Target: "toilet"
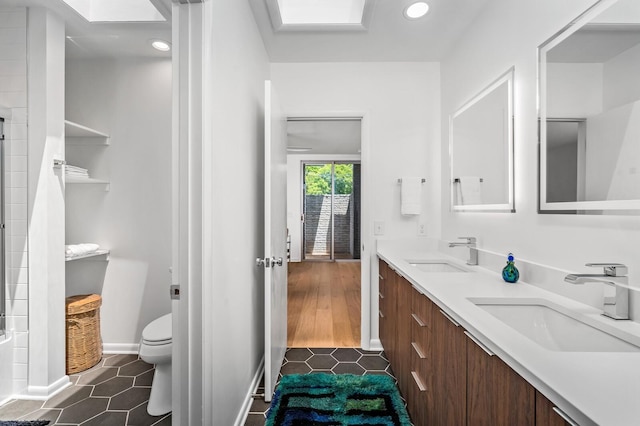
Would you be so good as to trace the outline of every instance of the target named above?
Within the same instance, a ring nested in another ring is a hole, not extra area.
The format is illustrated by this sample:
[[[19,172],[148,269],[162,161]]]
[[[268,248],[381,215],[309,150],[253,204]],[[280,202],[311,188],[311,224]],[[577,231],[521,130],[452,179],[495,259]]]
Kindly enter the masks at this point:
[[[171,366],[172,350],[172,314],[167,314],[151,322],[143,329],[139,352],[139,358],[150,364],[155,364],[155,368],[147,410],[150,416],[159,416],[167,413],[171,411],[171,380],[172,370]]]

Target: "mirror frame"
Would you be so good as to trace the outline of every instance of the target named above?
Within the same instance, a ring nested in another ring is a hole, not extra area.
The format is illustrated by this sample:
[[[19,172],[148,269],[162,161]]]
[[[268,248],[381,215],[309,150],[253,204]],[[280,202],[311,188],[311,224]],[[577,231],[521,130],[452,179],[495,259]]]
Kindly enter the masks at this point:
[[[511,67],[503,74],[487,86],[465,103],[449,117],[449,164],[450,174],[449,178],[450,196],[450,210],[454,212],[506,212],[515,213],[514,170],[514,88],[515,67]],[[508,199],[507,203],[501,204],[488,204],[460,205],[454,204],[454,197],[456,185],[453,167],[454,157],[453,153],[454,139],[453,127],[455,118],[459,116],[477,103],[504,83],[507,83],[507,133],[508,183],[507,187],[508,193]]]
[[[612,200],[590,201],[556,202],[548,202],[546,190],[547,186],[546,166],[547,162],[547,121],[558,117],[547,117],[547,95],[546,91],[547,75],[547,68],[546,53],[584,26],[601,13],[617,2],[619,0],[600,0],[538,47],[538,153],[539,160],[538,165],[538,213],[545,214],[581,214],[630,213],[635,210],[640,214],[640,200]],[[572,120],[576,118],[563,117],[568,120]]]

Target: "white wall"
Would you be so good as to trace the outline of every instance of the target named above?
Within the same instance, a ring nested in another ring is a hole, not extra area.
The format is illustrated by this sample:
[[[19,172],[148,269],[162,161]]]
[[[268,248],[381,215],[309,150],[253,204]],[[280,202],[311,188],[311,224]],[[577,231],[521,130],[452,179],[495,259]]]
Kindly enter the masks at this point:
[[[84,260],[67,262],[67,295],[93,293],[102,294],[101,325],[105,351],[134,350],[139,342],[142,330],[150,321],[170,311],[169,287],[171,283],[170,267],[171,263],[171,120],[172,72],[170,59],[104,59],[68,59],[66,70],[66,119],[101,131],[111,136],[109,146],[87,147],[67,146],[67,162],[88,168],[91,176],[110,180],[110,190],[106,193],[103,186],[66,185],[66,243],[92,242],[111,250],[109,262]]]
[[[583,63],[548,63],[547,68],[547,116],[551,118],[584,118],[602,112],[603,108],[603,64]]]
[[[3,371],[9,375],[0,379],[0,401],[14,393],[24,393],[27,387],[28,359],[28,328],[27,217],[27,10],[23,8],[0,8],[0,106],[10,111],[10,117],[3,113],[5,120],[4,132],[5,136],[4,148],[5,155],[3,183],[5,187],[6,253],[6,296],[7,330],[13,330],[13,340],[7,344],[12,348],[4,347],[2,353],[13,357],[13,364],[5,365],[6,359],[2,357]]]
[[[371,222],[363,226],[372,231],[374,221],[385,221],[386,235],[397,237],[413,237],[417,235],[417,217],[403,217],[400,213],[400,187],[396,181],[403,176],[426,176],[427,172],[438,166],[439,153],[432,150],[440,138],[439,117],[439,64],[430,63],[275,63],[271,66],[273,82],[279,91],[284,110],[288,115],[325,115],[334,112],[367,113],[369,128],[362,131],[364,140],[369,136],[369,147],[363,147],[363,168],[370,168],[372,177],[370,182],[363,182],[363,189],[368,184],[373,190],[372,205],[362,207],[371,209]],[[437,235],[439,227],[438,195],[439,189],[431,182],[426,183],[423,192],[423,213],[420,220],[428,220],[428,235]]]
[[[449,169],[447,158],[442,158],[442,191],[443,239],[452,239],[460,235],[471,235],[479,238],[479,247],[500,253],[512,252],[519,258],[575,272],[586,271],[585,262],[620,262],[629,265],[631,281],[637,284],[640,280],[640,259],[637,255],[637,242],[640,237],[640,218],[636,216],[596,215],[562,215],[537,213],[538,189],[538,156],[536,96],[537,62],[536,48],[592,4],[592,0],[577,0],[572,2],[495,0],[489,3],[483,13],[467,31],[448,57],[442,62],[442,113],[444,130],[447,118],[464,100],[515,64],[515,170],[516,214],[468,213],[451,213],[447,207],[449,194],[444,183]],[[633,314],[637,321],[640,317],[636,299]],[[447,144],[446,129],[442,139],[443,148]],[[558,282],[556,286],[568,286],[568,283]]]
[[[203,424],[228,425],[236,424],[250,402],[251,386],[264,354],[264,270],[255,266],[255,258],[264,256],[264,215],[263,210],[264,178],[264,82],[269,76],[268,59],[247,2],[218,1],[204,3],[205,41],[204,97],[205,115],[202,171],[203,179],[203,267],[204,413]]]

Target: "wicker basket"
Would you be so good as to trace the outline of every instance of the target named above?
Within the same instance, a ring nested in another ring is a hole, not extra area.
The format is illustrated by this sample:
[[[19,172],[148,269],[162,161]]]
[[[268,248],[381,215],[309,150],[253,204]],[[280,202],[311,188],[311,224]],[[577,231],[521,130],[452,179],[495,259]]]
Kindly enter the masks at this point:
[[[77,295],[66,298],[66,374],[72,374],[77,373],[85,370],[97,364],[102,359],[102,343],[100,331],[100,319],[99,310],[102,300],[100,295],[92,294],[87,295]]]

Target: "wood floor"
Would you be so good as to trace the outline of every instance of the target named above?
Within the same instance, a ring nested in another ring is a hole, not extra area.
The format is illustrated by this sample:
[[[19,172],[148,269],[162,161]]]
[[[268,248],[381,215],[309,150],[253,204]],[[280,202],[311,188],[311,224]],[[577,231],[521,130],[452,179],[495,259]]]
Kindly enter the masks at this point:
[[[326,347],[360,347],[361,307],[360,290],[360,262],[300,262],[289,264],[288,289],[288,347],[298,348],[303,347],[321,348]]]

